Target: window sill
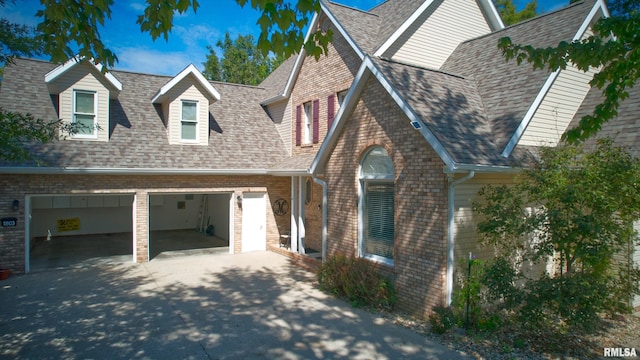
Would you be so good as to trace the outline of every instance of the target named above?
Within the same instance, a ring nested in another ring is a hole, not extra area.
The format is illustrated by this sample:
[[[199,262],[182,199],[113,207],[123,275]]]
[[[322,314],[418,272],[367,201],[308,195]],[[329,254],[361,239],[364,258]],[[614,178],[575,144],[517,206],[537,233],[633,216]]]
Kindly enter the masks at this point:
[[[361,258],[368,260],[377,264],[386,266],[392,269],[395,267],[393,259],[384,258],[379,256],[373,255],[368,255],[364,254],[366,255],[361,256]]]

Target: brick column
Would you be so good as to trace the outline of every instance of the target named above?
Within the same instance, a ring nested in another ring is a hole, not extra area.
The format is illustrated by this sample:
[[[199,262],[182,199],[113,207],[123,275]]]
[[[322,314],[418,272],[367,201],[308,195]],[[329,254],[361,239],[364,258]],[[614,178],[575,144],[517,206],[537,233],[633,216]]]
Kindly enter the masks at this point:
[[[139,189],[134,196],[133,211],[133,229],[134,233],[133,240],[135,262],[140,263],[149,262],[149,219],[148,192]]]

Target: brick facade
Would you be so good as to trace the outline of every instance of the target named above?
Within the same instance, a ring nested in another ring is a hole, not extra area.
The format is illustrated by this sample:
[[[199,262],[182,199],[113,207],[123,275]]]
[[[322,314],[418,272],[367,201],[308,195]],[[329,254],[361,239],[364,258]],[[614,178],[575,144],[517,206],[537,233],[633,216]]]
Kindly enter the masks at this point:
[[[16,227],[0,228],[0,267],[9,268],[15,273],[23,273],[25,268],[25,205],[27,195],[74,194],[134,194],[134,212],[135,220],[134,227],[136,242],[135,252],[137,262],[148,262],[149,207],[148,202],[148,195],[158,193],[233,193],[233,199],[245,192],[265,192],[266,199],[267,246],[278,246],[280,231],[289,231],[290,212],[280,217],[274,214],[272,204],[277,198],[290,199],[290,178],[266,176],[200,176],[177,175],[154,176],[80,175],[0,175],[0,206],[4,209],[10,209],[13,199],[21,201],[19,211],[3,210],[1,215],[16,217],[18,222]],[[233,223],[234,254],[242,251],[242,209],[235,205]]]
[[[353,112],[347,119],[326,166],[326,180],[328,184],[328,253],[357,254],[358,238],[358,213],[359,163],[366,150],[375,145],[383,146],[392,158],[395,169],[395,232],[394,267],[379,265],[393,280],[398,291],[398,306],[419,316],[427,317],[433,306],[444,304],[445,299],[446,251],[447,178],[443,171],[443,162],[418,131],[412,129],[407,118],[379,83],[373,77],[366,83],[366,89]]]

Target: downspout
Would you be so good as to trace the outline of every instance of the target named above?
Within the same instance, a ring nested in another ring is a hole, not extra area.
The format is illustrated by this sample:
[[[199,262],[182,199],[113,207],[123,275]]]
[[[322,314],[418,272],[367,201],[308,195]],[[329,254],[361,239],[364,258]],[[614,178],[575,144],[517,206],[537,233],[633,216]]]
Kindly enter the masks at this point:
[[[446,282],[446,306],[451,305],[453,286],[453,278],[454,256],[454,191],[454,187],[474,177],[476,171],[470,171],[467,175],[454,181],[450,181],[448,189],[448,246]],[[450,174],[449,180],[453,178],[453,174]]]
[[[317,178],[313,175],[313,181],[322,186],[322,247],[321,252],[322,256],[322,260],[323,264],[326,260],[327,252],[327,201],[328,194],[327,189],[327,184],[324,180]]]

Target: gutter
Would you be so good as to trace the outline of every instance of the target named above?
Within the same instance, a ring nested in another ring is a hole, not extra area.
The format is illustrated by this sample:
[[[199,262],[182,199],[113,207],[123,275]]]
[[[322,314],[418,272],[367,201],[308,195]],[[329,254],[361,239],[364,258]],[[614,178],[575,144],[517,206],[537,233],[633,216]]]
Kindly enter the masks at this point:
[[[469,180],[475,176],[475,171],[472,170],[467,173],[467,175],[461,178],[450,182],[448,189],[448,238],[447,261],[446,284],[446,306],[450,306],[451,302],[453,289],[453,278],[454,256],[454,190],[455,186]],[[452,179],[453,175],[450,175],[450,179]]]
[[[328,211],[327,206],[328,190],[326,181],[312,176],[313,181],[322,186],[322,247],[321,252],[322,256],[322,260],[323,264],[326,260],[327,252],[327,215]]]
[[[0,167],[0,174],[49,174],[86,175],[266,175],[271,173],[266,169],[190,169],[168,168],[88,168],[66,167]]]

